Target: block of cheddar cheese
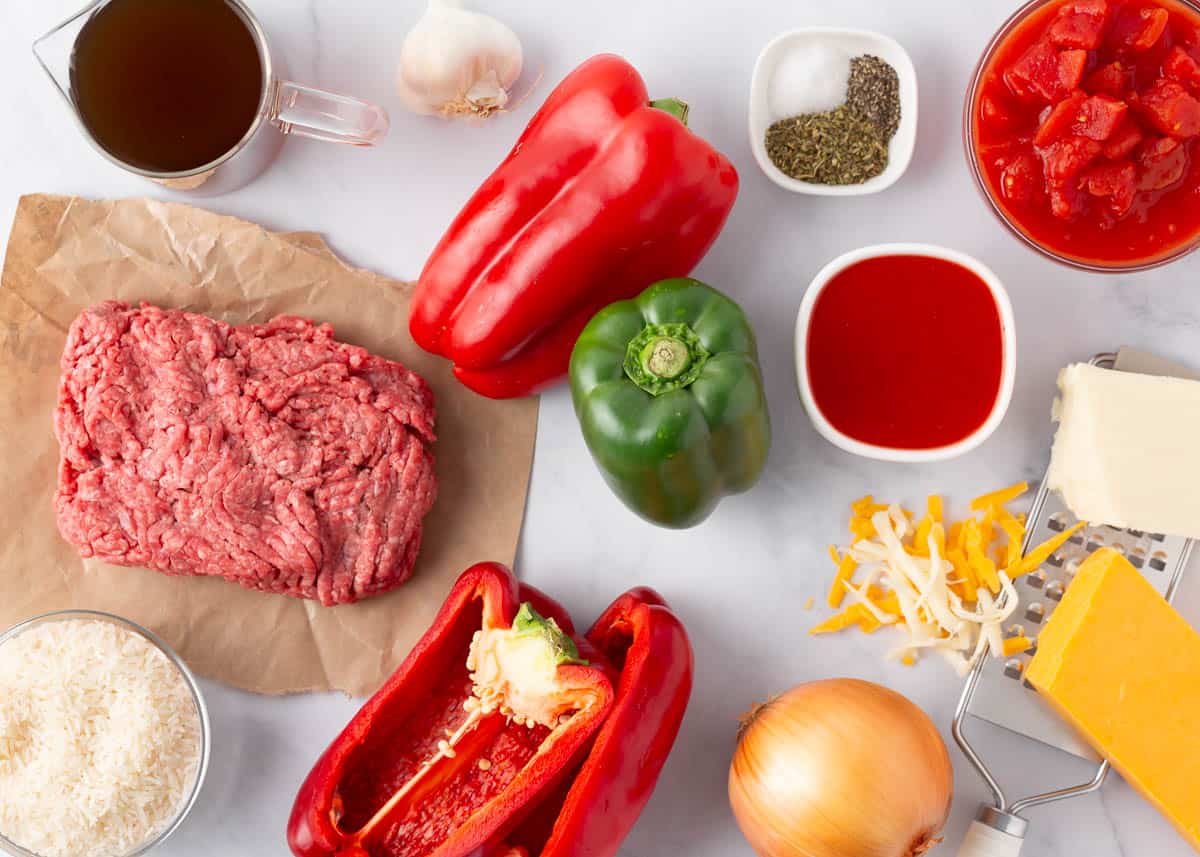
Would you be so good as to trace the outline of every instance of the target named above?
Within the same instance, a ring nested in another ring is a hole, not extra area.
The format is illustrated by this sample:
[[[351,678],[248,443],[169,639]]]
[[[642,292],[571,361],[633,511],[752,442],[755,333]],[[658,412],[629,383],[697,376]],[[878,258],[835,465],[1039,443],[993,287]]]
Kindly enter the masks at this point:
[[[1121,554],[1106,548],[1093,553],[1082,565],[1038,639],[1038,648],[1025,677],[1115,769],[1180,830],[1194,847],[1200,850],[1200,634],[1160,596]]]

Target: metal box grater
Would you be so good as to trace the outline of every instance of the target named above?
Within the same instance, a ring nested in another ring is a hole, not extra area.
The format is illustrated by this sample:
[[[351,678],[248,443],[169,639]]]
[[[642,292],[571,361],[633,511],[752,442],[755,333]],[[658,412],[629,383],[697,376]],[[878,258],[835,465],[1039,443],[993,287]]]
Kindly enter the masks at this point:
[[[1014,581],[1022,606],[1005,627],[1005,637],[1026,636],[1034,641],[1034,649],[1007,660],[984,658],[968,713],[1083,758],[1099,761],[1099,757],[1040,698],[1024,678],[1024,671],[1036,649],[1036,637],[1059,601],[1081,562],[1094,551],[1104,546],[1119,550],[1151,583],[1158,593],[1169,599],[1187,563],[1192,543],[1185,538],[1100,526],[1082,528],[1039,569]],[[1026,547],[1037,545],[1077,523],[1056,493],[1047,491],[1044,481],[1030,510]]]
[[[983,777],[994,797],[994,806],[984,805],[969,829],[958,857],[1016,857],[1028,824],[1021,814],[1025,809],[1093,791],[1102,785],[1109,768],[1071,728],[1057,716],[1023,677],[1036,648],[1037,635],[1057,605],[1083,559],[1102,546],[1121,551],[1165,599],[1171,601],[1191,554],[1191,539],[1106,526],[1086,526],[1076,533],[1038,569],[1013,581],[1020,598],[1020,609],[1005,628],[1005,637],[1025,635],[1035,643],[1030,651],[1005,660],[983,656],[968,676],[953,722],[953,735],[961,750]],[[963,733],[967,714],[1087,760],[1099,763],[1091,781],[1008,802],[1002,788]],[[1049,491],[1044,478],[1029,512],[1024,552],[1077,523],[1059,496]],[[1115,370],[1198,378],[1195,373],[1147,354],[1124,349],[1118,354],[1096,355],[1091,364]]]

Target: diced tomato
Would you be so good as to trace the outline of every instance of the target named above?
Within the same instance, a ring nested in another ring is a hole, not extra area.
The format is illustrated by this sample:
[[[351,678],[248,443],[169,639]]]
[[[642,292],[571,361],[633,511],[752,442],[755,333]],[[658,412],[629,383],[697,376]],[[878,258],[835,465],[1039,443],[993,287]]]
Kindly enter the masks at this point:
[[[1081,92],[1075,92],[1053,107],[1042,121],[1034,140],[1035,146],[1045,147],[1056,140],[1071,134],[1101,141],[1107,140],[1121,123],[1128,110],[1126,103],[1105,95],[1089,96]]]
[[[1133,189],[1136,178],[1136,169],[1131,161],[1123,161],[1118,163],[1108,163],[1095,166],[1089,169],[1082,177],[1081,185],[1086,188],[1091,195],[1100,197],[1113,195],[1123,188]]]
[[[1040,81],[1057,72],[1057,53],[1051,44],[1045,41],[1039,41],[1031,47],[1009,68],[1004,71],[1003,78],[1010,91],[1019,98],[1026,100],[1035,100],[1040,97],[1047,100],[1052,100],[1043,94]]]
[[[1039,41],[1023,54],[1003,75],[1006,84],[1017,97],[1028,100],[1039,99],[1056,103],[1080,85],[1087,60],[1087,52],[1083,50],[1070,50],[1058,51],[1048,41]]]
[[[1137,52],[1147,51],[1156,45],[1166,29],[1169,19],[1169,11],[1153,5],[1141,6],[1130,4],[1120,10],[1109,33],[1108,40],[1110,44],[1119,49],[1126,49]]]
[[[1075,184],[1051,185],[1049,191],[1050,207],[1054,216],[1062,220],[1073,220],[1084,212],[1086,205],[1086,195]]]
[[[1108,197],[1111,208],[1118,217],[1126,215],[1131,207],[1137,192],[1137,171],[1134,165],[1128,161],[1117,163],[1104,164],[1090,168],[1082,177],[1081,184],[1093,197]]]
[[[1152,191],[1165,189],[1176,183],[1183,177],[1187,167],[1187,148],[1176,140],[1169,137],[1147,140],[1138,148],[1137,161],[1139,166],[1138,177],[1138,186],[1140,190]]]
[[[1118,217],[1123,217],[1130,211],[1136,198],[1137,192],[1136,184],[1132,183],[1127,186],[1123,185],[1110,197],[1110,205],[1114,213]]]
[[[1136,51],[1146,51],[1156,45],[1165,31],[1169,21],[1169,12],[1164,9],[1155,7],[1141,10],[1140,16],[1143,22],[1143,26],[1130,43],[1130,47]]]
[[[1104,141],[1110,138],[1113,133],[1125,118],[1128,108],[1125,102],[1106,95],[1098,95],[1087,98],[1078,108],[1077,119],[1072,129],[1075,133],[1094,140]]]
[[[1065,4],[1065,8],[1076,14],[1085,14],[1105,18],[1107,17],[1109,10],[1109,4],[1108,0],[1074,0]]]
[[[1182,85],[1175,81],[1159,78],[1147,89],[1138,95],[1135,103],[1152,126],[1163,133],[1178,138],[1188,138],[1200,134],[1200,101],[1191,95]]]
[[[1103,37],[1103,21],[1084,15],[1064,15],[1055,20],[1048,31],[1049,37],[1056,46],[1089,50],[1097,48]]]
[[[1048,112],[1042,120],[1034,139],[1034,145],[1043,148],[1060,138],[1072,133],[1072,127],[1080,118],[1082,105],[1088,100],[1088,96],[1080,91],[1076,91],[1052,108],[1048,108]]]
[[[1194,89],[1200,88],[1200,65],[1195,58],[1179,45],[1175,45],[1168,53],[1163,64],[1163,71],[1165,76]]]
[[[1058,91],[1061,97],[1080,86],[1088,59],[1087,51],[1082,50],[1066,50],[1059,53],[1058,62]]]
[[[1104,157],[1114,161],[1129,157],[1145,137],[1137,123],[1130,118],[1126,118],[1119,126],[1105,144],[1102,150]]]
[[[1040,150],[1043,162],[1045,177],[1050,184],[1064,183],[1076,176],[1100,155],[1101,149],[1100,143],[1084,137],[1072,136],[1055,142],[1045,149]]]
[[[1078,14],[1101,18],[1106,18],[1109,11],[1109,0],[1069,0],[1063,3],[1059,11],[1060,16]]]
[[[1017,203],[1027,203],[1038,195],[1042,186],[1037,160],[1032,154],[1022,153],[1007,164],[1002,170],[1000,183],[1002,195],[1009,201]]]
[[[997,96],[989,94],[982,97],[980,103],[980,116],[984,125],[994,129],[1001,130],[1013,126],[1016,122],[1016,117],[1010,107]]]
[[[1129,90],[1132,79],[1130,72],[1130,68],[1119,61],[1114,61],[1098,68],[1087,77],[1083,85],[1084,90],[1093,94],[1105,94],[1115,97],[1121,97]]]
[[[1108,0],[1080,0],[1080,2],[1070,2],[1062,6],[1056,19],[1051,25],[1048,32],[1050,40],[1057,46],[1090,50],[1098,48],[1103,40],[1108,14]]]

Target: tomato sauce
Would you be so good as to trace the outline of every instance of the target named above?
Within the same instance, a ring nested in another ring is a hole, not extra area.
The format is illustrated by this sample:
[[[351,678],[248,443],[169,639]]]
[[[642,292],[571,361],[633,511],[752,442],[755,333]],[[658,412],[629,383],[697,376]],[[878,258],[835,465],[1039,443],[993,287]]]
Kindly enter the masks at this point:
[[[978,169],[989,196],[1015,226],[1034,243],[1071,260],[1103,266],[1146,264],[1167,257],[1200,238],[1200,137],[1195,133],[1200,113],[1200,13],[1176,0],[1058,0],[1033,11],[999,44],[981,75],[970,120]]]
[[[932,449],[959,442],[984,425],[1000,393],[1004,354],[1001,315],[989,286],[976,273],[952,261],[925,256],[900,255],[869,258],[844,269],[826,284],[816,300],[809,323],[807,346],[808,375],[814,401],[825,418],[840,432],[861,442],[898,449]]]

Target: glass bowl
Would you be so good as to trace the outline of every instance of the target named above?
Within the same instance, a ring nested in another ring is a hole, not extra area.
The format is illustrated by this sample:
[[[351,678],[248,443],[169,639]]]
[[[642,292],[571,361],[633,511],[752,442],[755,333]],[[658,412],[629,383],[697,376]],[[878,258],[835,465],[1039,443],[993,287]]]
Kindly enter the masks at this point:
[[[992,212],[1009,231],[1030,248],[1055,261],[1073,268],[1100,273],[1127,273],[1151,269],[1173,262],[1187,255],[1200,246],[1200,234],[1164,251],[1158,256],[1136,260],[1108,262],[1073,257],[1046,246],[1026,231],[995,197],[981,168],[976,153],[975,118],[985,73],[999,48],[1031,17],[1049,6],[1059,4],[1063,0],[1027,0],[999,29],[989,42],[972,75],[964,103],[963,118],[963,139],[967,162],[977,188]],[[1191,0],[1156,0],[1162,6],[1172,6],[1200,14],[1200,4]]]
[[[71,620],[85,620],[106,622],[123,627],[143,637],[164,654],[181,674],[194,702],[199,723],[200,754],[197,770],[192,786],[176,813],[160,832],[145,842],[122,854],[112,857],[136,857],[147,853],[170,837],[179,827],[195,805],[205,779],[209,764],[211,747],[211,726],[205,701],[194,675],[180,657],[156,634],[129,620],[106,612],[86,610],[63,610],[40,615],[17,624],[0,634],[0,646],[24,632],[37,626],[51,622]],[[6,853],[16,857],[43,857],[12,842],[0,832],[0,854]]]

